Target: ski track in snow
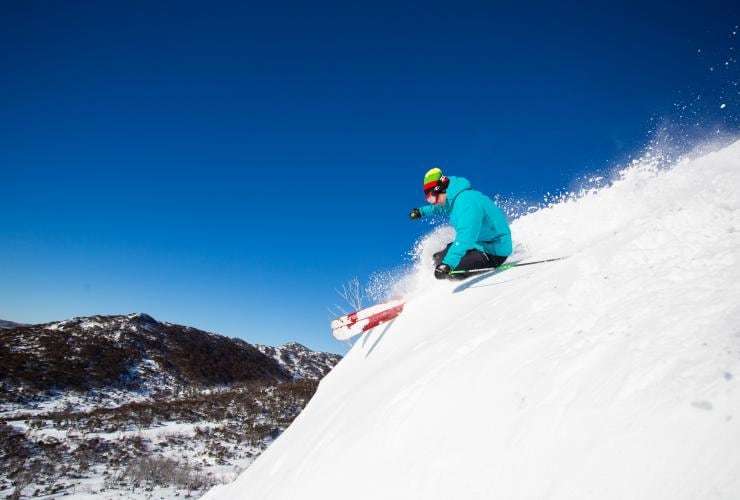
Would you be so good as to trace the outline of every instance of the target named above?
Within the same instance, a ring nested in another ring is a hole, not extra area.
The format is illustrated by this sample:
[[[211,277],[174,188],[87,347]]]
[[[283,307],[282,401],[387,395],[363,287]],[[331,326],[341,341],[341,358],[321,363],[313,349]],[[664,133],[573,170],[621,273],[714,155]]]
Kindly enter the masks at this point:
[[[390,325],[379,327],[362,337],[321,384],[316,395],[290,428],[233,483],[213,488],[206,499],[319,499],[578,499],[651,499],[740,498],[740,279],[740,141],[718,151],[659,170],[651,159],[635,162],[611,185],[544,208],[515,220],[512,229],[517,248],[514,260],[568,256],[567,260],[493,273],[460,283],[436,282],[431,275],[430,255],[450,239],[450,228],[435,230],[417,249],[422,263],[400,286],[409,298],[404,312]]]

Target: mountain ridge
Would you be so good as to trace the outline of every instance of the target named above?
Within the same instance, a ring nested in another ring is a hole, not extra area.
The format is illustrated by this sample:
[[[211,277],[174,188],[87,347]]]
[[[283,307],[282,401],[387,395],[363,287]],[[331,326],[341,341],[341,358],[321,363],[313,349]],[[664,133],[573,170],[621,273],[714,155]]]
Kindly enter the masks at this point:
[[[4,320],[0,319],[0,329],[8,328],[12,328],[20,326],[27,326],[29,325],[14,322],[12,321]]]
[[[294,342],[278,347],[253,345],[241,339],[233,338],[187,326],[158,321],[146,313],[133,313],[126,315],[94,315],[32,325],[18,325],[0,330],[0,394],[4,399],[17,401],[56,391],[74,390],[79,391],[98,390],[108,387],[148,394],[174,391],[179,387],[229,386],[235,383],[262,382],[277,383],[304,378],[320,379],[341,359],[338,355],[315,352]]]

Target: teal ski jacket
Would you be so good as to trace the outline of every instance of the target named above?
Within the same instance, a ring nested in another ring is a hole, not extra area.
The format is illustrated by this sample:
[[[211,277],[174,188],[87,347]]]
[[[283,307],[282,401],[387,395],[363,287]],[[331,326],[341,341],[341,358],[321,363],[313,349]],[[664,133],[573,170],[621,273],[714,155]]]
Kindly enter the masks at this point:
[[[512,244],[510,228],[503,212],[491,199],[480,192],[473,190],[469,181],[461,177],[447,176],[450,180],[447,190],[447,199],[444,205],[425,205],[419,209],[422,216],[439,215],[449,215],[450,223],[456,231],[456,238],[442,262],[455,269],[468,250],[475,249],[487,253],[500,256],[509,256],[512,252]]]

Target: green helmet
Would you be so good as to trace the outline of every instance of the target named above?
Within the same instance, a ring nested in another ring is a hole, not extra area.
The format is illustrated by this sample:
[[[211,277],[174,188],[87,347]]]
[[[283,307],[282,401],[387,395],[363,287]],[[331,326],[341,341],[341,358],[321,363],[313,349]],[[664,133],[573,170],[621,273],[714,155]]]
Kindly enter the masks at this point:
[[[435,167],[429,170],[428,170],[424,177],[424,183],[423,188],[426,195],[428,195],[433,192],[436,195],[445,191],[449,183],[449,179],[445,176],[443,174],[440,168]]]

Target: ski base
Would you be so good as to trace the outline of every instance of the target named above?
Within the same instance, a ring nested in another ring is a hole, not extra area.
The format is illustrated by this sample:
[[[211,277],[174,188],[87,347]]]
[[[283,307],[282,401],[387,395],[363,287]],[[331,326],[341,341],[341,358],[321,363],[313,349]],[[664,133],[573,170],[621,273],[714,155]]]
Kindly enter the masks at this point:
[[[363,333],[394,319],[402,312],[406,302],[399,300],[392,300],[350,313],[334,320],[331,324],[333,332],[333,336],[338,340],[346,340],[358,334]]]

